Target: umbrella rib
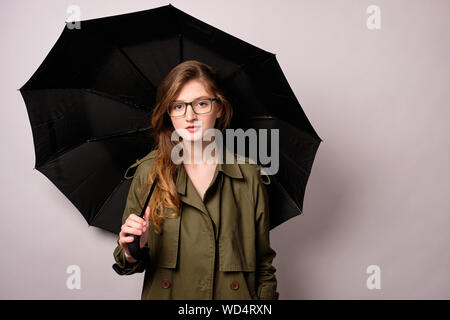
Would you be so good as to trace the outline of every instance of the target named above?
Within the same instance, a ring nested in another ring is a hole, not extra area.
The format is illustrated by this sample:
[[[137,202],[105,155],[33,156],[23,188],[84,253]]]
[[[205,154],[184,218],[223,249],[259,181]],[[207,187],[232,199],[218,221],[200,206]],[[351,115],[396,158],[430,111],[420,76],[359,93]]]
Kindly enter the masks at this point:
[[[121,98],[111,94],[101,91],[89,88],[35,88],[37,89],[30,88],[23,91],[33,91],[54,90],[80,90],[85,91],[89,93],[98,95],[103,97],[108,98],[117,102],[122,103],[128,106],[133,107],[139,110],[141,106],[129,100],[122,100]],[[45,122],[44,124],[45,124],[49,122]]]
[[[156,91],[157,88],[146,76],[137,66],[128,55],[124,52],[122,48],[118,46],[115,42],[113,42],[114,44],[117,48],[124,56],[133,67],[141,76],[142,78],[146,80],[149,85]]]
[[[183,36],[181,33],[178,35],[179,39],[179,52],[180,58],[179,62],[180,64],[183,60]]]
[[[65,149],[63,149],[54,154],[51,158],[47,159],[42,165],[36,166],[34,168],[38,170],[46,165],[47,165],[54,161],[66,153],[71,151],[85,144],[86,143],[95,142],[99,141],[118,137],[138,132],[149,130],[152,128],[150,127],[147,127],[143,128],[139,128],[113,134],[101,137],[94,138],[88,139],[78,144]]]
[[[102,27],[102,36],[103,36],[108,39],[110,44],[114,46],[125,58],[130,64],[139,74],[156,92],[157,87],[146,77],[146,76],[137,66],[118,44],[118,43],[114,41],[104,29]]]
[[[251,64],[249,63],[254,63],[255,58],[259,56],[257,55],[253,57],[251,57],[248,61],[241,64],[233,71],[226,77],[222,80],[225,81],[229,81],[235,77],[239,72],[244,70],[245,69]],[[266,62],[275,57],[275,54],[271,53],[270,54],[263,62],[262,60],[261,64],[267,63]]]
[[[90,172],[88,176],[83,179],[75,188],[68,193],[68,196],[70,200],[71,198],[71,197],[84,183],[94,175],[97,174],[94,172]]]
[[[292,166],[300,170],[302,174],[306,176],[306,178],[309,174],[308,171],[303,168],[296,163],[295,160],[294,160],[285,154],[284,153],[280,153],[280,155],[284,157],[286,161],[290,162],[291,166]]]
[[[111,197],[115,194],[119,187],[122,183],[125,180],[123,179],[122,179],[119,184],[116,185],[113,190],[102,204],[100,208],[94,216],[94,217],[87,223],[94,226],[95,221],[97,217],[98,217],[102,210],[105,205]]]
[[[291,199],[290,195],[284,186],[280,183],[278,181],[278,186],[282,189],[285,194],[289,195],[288,197],[285,197],[289,200],[285,203],[288,204],[291,208],[298,209],[302,215],[303,212],[301,208],[300,210],[300,208],[295,201]]]
[[[183,60],[183,34],[181,29],[181,25],[180,23],[178,14],[176,12],[176,8],[172,6],[170,6],[170,10],[171,10],[173,15],[175,16],[175,20],[177,25],[178,30],[179,46],[179,58],[180,56],[179,62],[180,64]]]
[[[297,168],[302,171],[303,174],[308,175],[311,173],[299,166],[295,160],[283,153],[282,152],[282,156],[284,156],[291,164]],[[281,122],[285,122],[285,121],[274,116],[268,115],[260,115],[256,116],[252,116],[248,118],[252,120],[265,119],[273,119]],[[311,138],[315,141],[316,141],[312,136]]]
[[[140,128],[134,129],[117,133],[109,135],[96,138],[94,138],[86,140],[87,144],[89,142],[95,142],[108,139],[117,137],[127,135],[138,132],[145,131],[152,129],[152,127],[148,126],[150,127]]]
[[[95,94],[103,97],[108,98],[115,101],[123,103],[126,105],[139,109],[140,105],[134,103],[134,102],[127,100],[125,100],[125,101],[118,97],[114,95],[101,91],[89,88],[79,88],[89,93]]]

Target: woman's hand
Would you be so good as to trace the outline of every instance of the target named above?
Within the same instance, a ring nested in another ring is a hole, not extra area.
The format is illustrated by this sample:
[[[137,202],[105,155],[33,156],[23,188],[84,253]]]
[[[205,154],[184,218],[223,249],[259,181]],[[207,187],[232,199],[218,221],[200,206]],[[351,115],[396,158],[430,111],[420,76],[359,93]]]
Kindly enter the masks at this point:
[[[119,234],[119,244],[124,250],[125,257],[128,262],[133,263],[137,262],[130,253],[128,246],[129,243],[133,242],[134,238],[133,235],[137,235],[140,236],[140,248],[144,247],[148,240],[148,232],[150,209],[151,208],[147,207],[143,218],[141,218],[135,214],[131,213],[121,228],[121,232]]]

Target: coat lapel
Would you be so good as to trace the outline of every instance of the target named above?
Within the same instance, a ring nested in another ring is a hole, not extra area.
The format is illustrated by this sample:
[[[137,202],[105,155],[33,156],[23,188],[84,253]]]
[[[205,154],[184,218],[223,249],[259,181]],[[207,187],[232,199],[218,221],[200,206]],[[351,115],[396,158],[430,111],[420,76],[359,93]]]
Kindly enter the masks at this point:
[[[207,208],[206,208],[204,203],[200,197],[186,171],[183,164],[180,164],[177,168],[177,175],[176,184],[177,192],[179,193],[181,201],[192,206],[196,208],[205,214],[208,214]],[[218,179],[219,171],[226,175],[232,178],[239,179],[244,179],[240,168],[237,162],[233,163],[218,163],[216,171],[213,178],[212,183],[216,179]]]
[[[207,210],[204,204],[200,198],[193,185],[189,178],[189,177],[183,165],[182,164],[177,167],[178,174],[177,172],[176,188],[180,196],[180,200],[185,203],[196,208],[206,215],[208,214]]]

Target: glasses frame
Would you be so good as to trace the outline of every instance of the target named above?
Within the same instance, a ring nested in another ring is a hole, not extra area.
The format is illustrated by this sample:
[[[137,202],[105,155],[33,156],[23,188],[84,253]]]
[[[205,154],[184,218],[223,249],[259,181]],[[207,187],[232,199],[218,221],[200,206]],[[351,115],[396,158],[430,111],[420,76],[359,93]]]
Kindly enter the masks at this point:
[[[210,113],[212,111],[213,101],[218,101],[220,100],[216,97],[211,97],[213,98],[198,98],[190,102],[179,101],[175,101],[171,102],[171,103],[167,109],[167,112],[170,117],[175,118],[185,117],[187,110],[189,105],[191,105],[192,111],[197,115],[201,115]],[[210,100],[210,110],[206,112],[202,113],[196,113],[193,107],[193,102],[194,102],[198,100]],[[174,116],[170,115],[170,105],[174,103],[182,103],[185,105],[185,109],[183,114],[182,115]]]

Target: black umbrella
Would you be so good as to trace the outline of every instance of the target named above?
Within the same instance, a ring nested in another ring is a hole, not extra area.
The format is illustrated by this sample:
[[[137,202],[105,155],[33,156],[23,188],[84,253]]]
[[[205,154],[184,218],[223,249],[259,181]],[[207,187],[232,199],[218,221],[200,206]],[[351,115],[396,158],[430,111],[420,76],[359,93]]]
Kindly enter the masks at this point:
[[[194,18],[169,4],[155,9],[96,19],[80,21],[80,29],[64,28],[58,40],[33,76],[19,89],[25,101],[32,129],[36,158],[35,167],[52,181],[82,213],[89,224],[119,234],[123,211],[131,180],[123,177],[127,168],[150,152],[156,146],[151,136],[150,115],[155,102],[156,88],[164,76],[176,65],[187,60],[198,60],[215,67],[226,94],[234,108],[231,128],[278,128],[280,137],[280,168],[268,187],[270,196],[272,228],[301,213],[305,189],[316,152],[321,141],[308,120],[283,74],[274,54],[258,48]]]

